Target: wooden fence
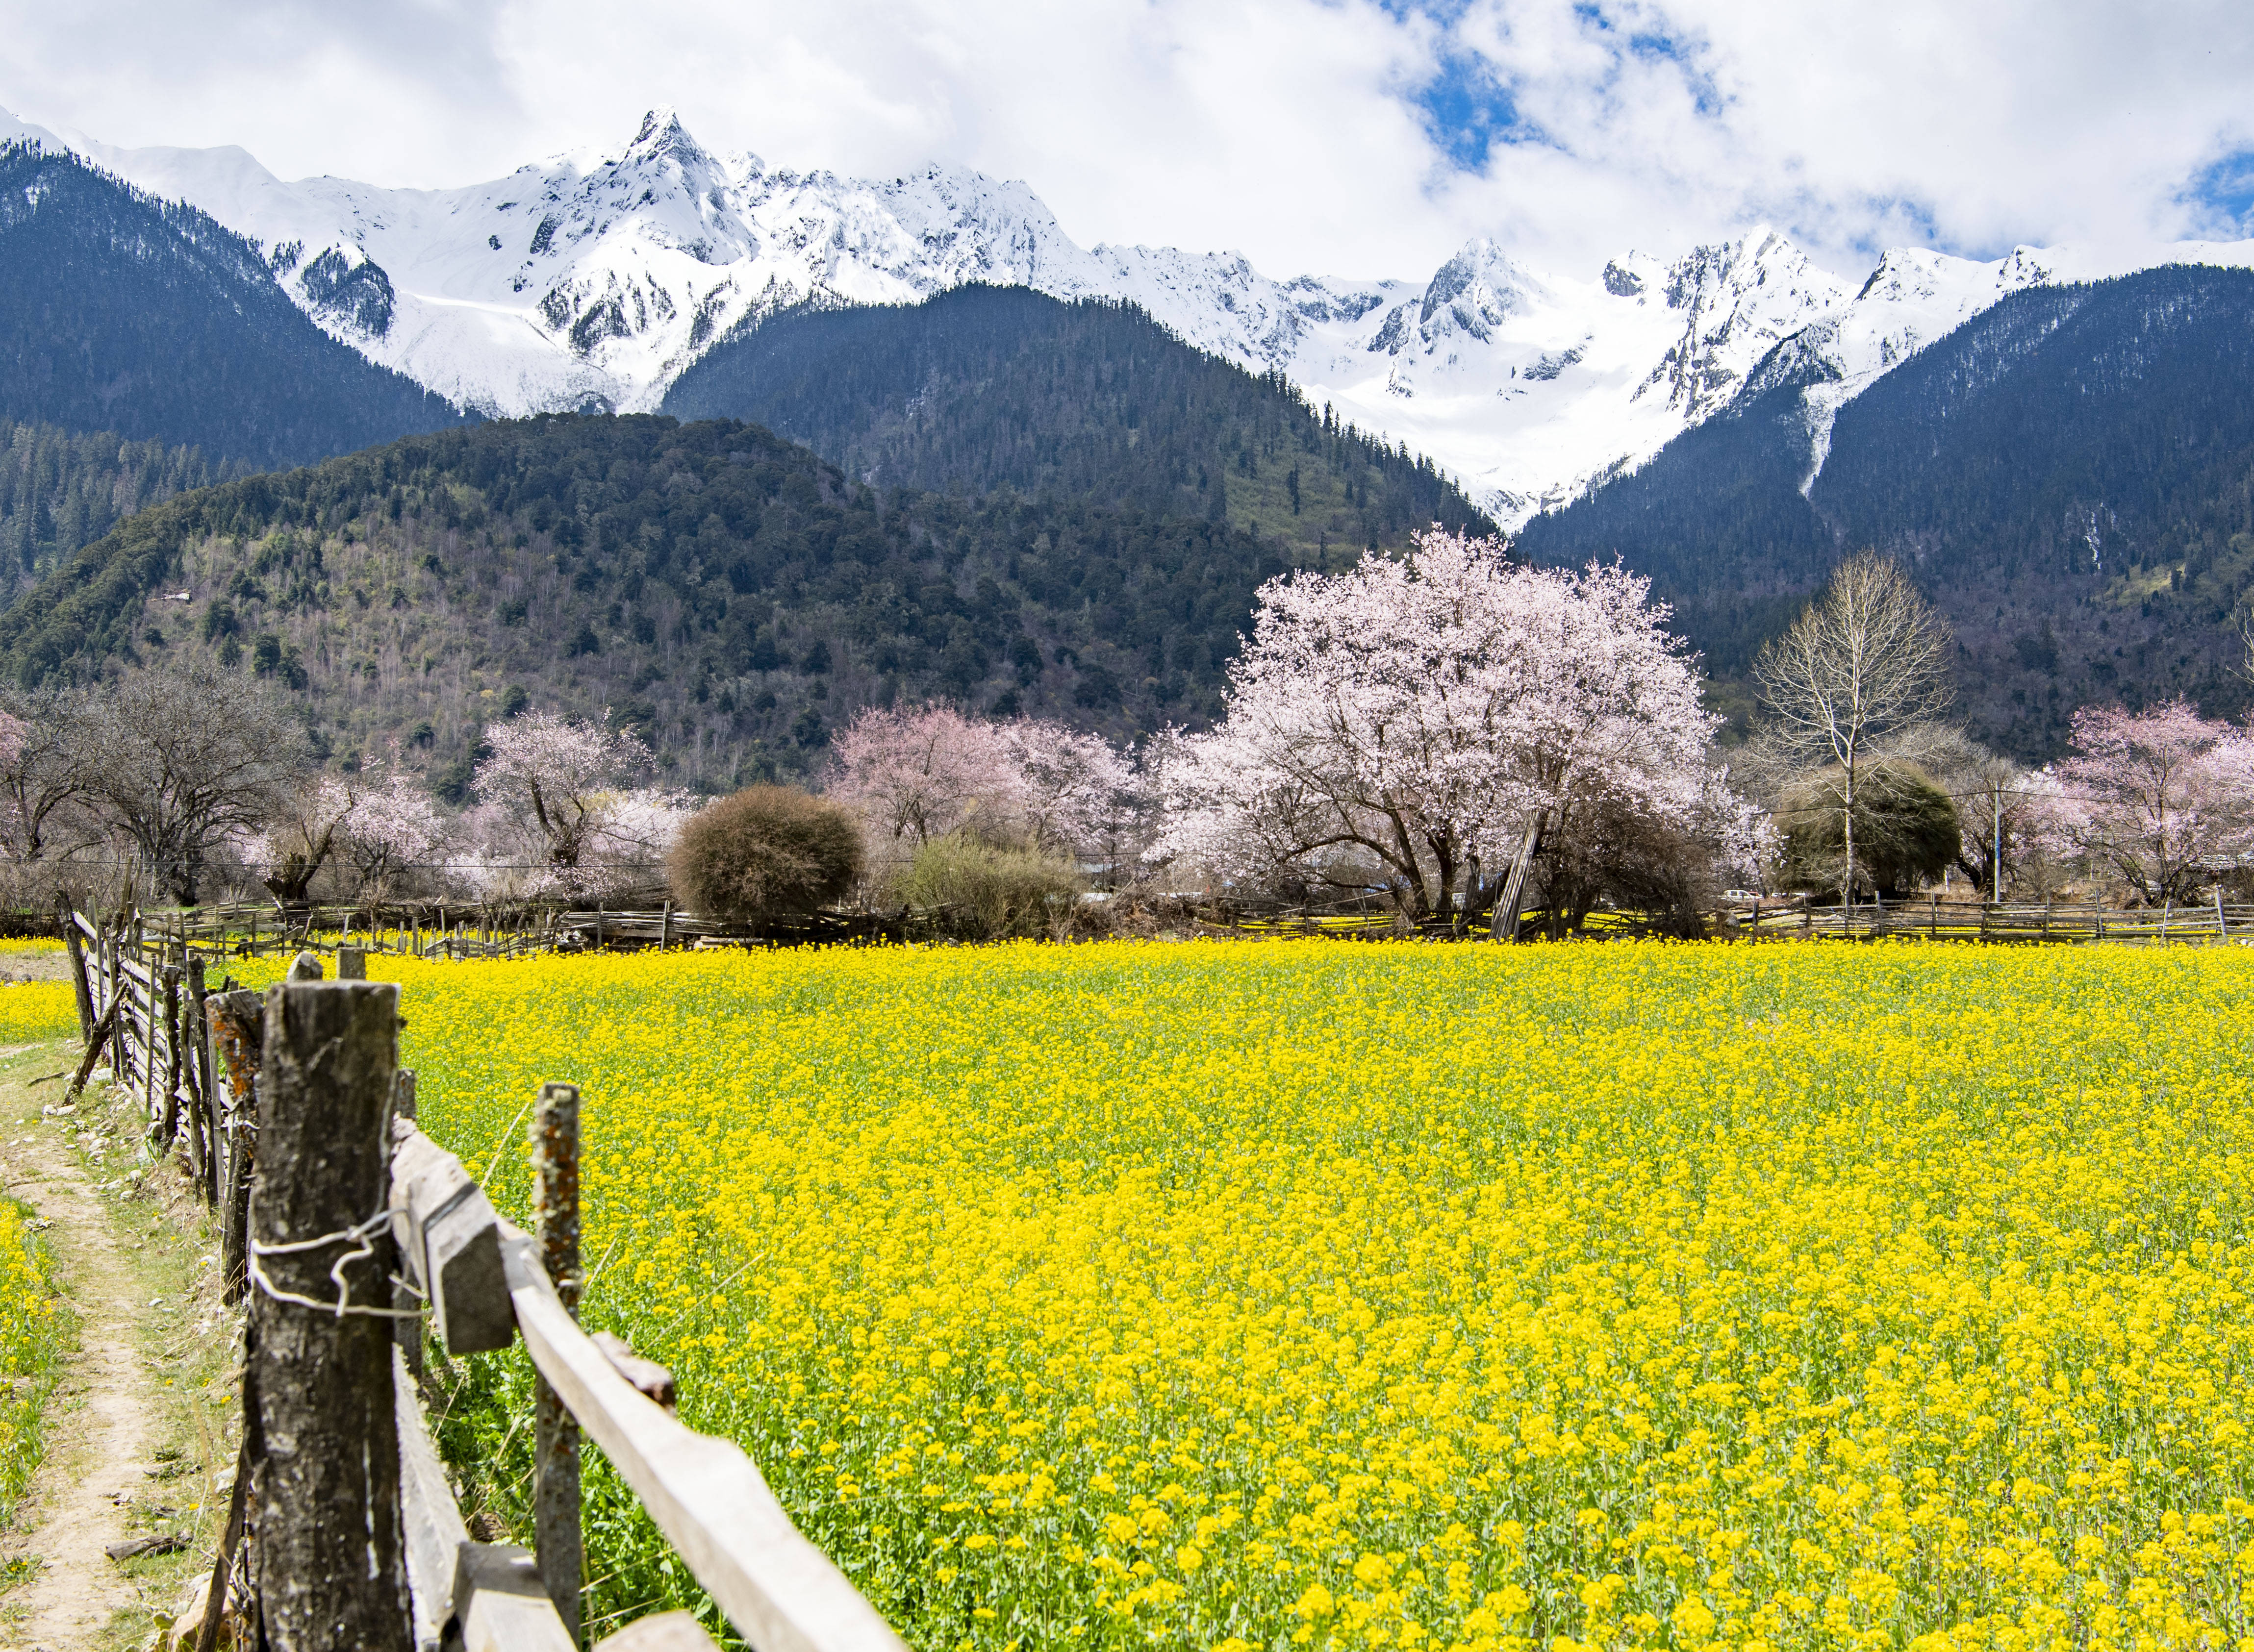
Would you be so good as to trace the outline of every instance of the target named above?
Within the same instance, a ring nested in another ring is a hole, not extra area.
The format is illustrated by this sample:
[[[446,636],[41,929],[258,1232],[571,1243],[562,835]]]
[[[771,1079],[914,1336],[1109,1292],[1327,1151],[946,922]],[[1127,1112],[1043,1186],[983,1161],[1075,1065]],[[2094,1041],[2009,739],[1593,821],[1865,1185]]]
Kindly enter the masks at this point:
[[[833,1564],[795,1530],[754,1464],[734,1443],[695,1432],[676,1418],[671,1376],[620,1341],[578,1327],[578,1089],[547,1084],[533,1102],[536,1233],[502,1221],[459,1161],[419,1130],[414,1074],[396,1066],[399,987],[359,980],[321,981],[322,961],[309,952],[262,995],[213,984],[200,954],[122,919],[103,926],[65,907],[63,920],[87,1044],[70,1101],[103,1059],[112,1083],[141,1101],[158,1151],[180,1152],[220,1216],[226,1292],[248,1306],[242,1448],[204,1607],[185,1622],[198,1652],[212,1652],[223,1628],[281,1652],[349,1646],[392,1652],[564,1652],[581,1644],[578,1437],[592,1438],[735,1630],[760,1652],[902,1652],[901,1642]],[[472,1541],[432,1445],[416,1382],[427,1327],[453,1358],[494,1352],[522,1340],[536,1371],[535,1549]],[[692,1616],[676,1612],[642,1619],[598,1642],[608,1652],[690,1652],[713,1645]]]
[[[529,902],[471,904],[433,901],[376,905],[230,903],[149,915],[139,926],[144,940],[220,956],[291,956],[299,951],[332,952],[341,948],[431,958],[517,956],[574,943],[573,915],[547,905]],[[689,920],[683,920],[682,936],[693,933]]]
[[[1928,900],[1844,908],[1811,906],[1801,900],[1737,903],[1716,914],[1720,931],[1754,938],[1867,938],[1913,935],[1938,940],[2014,943],[2204,944],[2254,942],[2254,906],[2221,901],[2155,908],[2110,908],[2098,903],[1975,904]]]
[[[1803,895],[1738,900],[1698,914],[1712,934],[1764,940],[1864,940],[1893,936],[2001,943],[2208,944],[2254,942],[2254,904],[2207,903],[2125,910],[2092,902],[1972,904],[1930,900],[1842,907],[1812,905]],[[1489,938],[1491,931],[1486,917],[1459,925],[1435,920],[1414,927],[1358,902],[1351,909],[1340,906],[1256,911],[1215,904],[1195,914],[1195,926],[1208,933],[1267,937],[1310,935],[1382,940],[1406,932],[1440,937]],[[1589,914],[1589,934],[1615,937],[1659,932],[1659,925],[1639,914],[1599,912]],[[1522,918],[1521,934],[1533,933],[1546,914],[1536,911]]]
[[[818,913],[771,920],[756,930],[678,910],[669,904],[647,908],[563,907],[532,902],[476,905],[427,902],[370,905],[234,903],[135,919],[136,932],[146,942],[220,958],[337,952],[341,949],[431,958],[483,958],[585,948],[626,949],[686,945],[808,944],[905,938],[902,919],[878,914]]]

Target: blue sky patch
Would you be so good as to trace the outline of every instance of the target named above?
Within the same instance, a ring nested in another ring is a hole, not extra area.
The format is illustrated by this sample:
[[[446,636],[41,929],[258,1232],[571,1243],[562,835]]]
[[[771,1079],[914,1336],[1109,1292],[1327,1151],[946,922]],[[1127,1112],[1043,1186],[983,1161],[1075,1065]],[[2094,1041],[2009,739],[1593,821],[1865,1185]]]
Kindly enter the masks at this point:
[[[2199,210],[2202,220],[2218,231],[2234,238],[2254,234],[2254,149],[2244,149],[2228,154],[2194,172],[2178,199]]]
[[[1540,140],[1542,135],[1521,116],[1509,93],[1482,60],[1474,55],[1456,53],[1443,58],[1439,74],[1411,97],[1430,136],[1457,168],[1471,172],[1483,171],[1494,144]]]

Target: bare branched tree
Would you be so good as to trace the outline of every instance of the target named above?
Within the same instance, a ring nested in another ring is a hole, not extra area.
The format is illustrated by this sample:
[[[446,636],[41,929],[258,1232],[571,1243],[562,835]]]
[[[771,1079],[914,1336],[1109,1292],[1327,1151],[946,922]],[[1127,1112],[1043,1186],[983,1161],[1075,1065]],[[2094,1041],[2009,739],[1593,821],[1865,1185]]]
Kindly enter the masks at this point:
[[[1961,730],[1939,724],[1916,726],[1886,742],[1882,756],[1915,761],[1935,777],[1956,804],[1964,838],[1956,865],[1992,900],[2002,900],[2001,885],[2007,872],[2015,870],[2031,847],[2037,801],[2027,770],[2010,759],[1992,752]]]
[[[55,824],[76,813],[89,792],[89,752],[84,736],[84,697],[74,689],[52,687],[0,694],[0,712],[9,737],[0,741],[0,820],[4,820],[10,856],[27,864],[42,860],[52,848]]]
[[[1950,639],[1947,626],[1892,558],[1863,551],[1837,567],[1828,585],[1783,634],[1768,643],[1755,662],[1754,673],[1773,719],[1771,735],[1777,746],[1803,765],[1836,766],[1844,777],[1836,793],[1843,819],[1842,903],[1852,904],[1857,875],[1853,826],[1858,781],[1882,742],[1938,715],[1952,697],[1947,662]]]
[[[95,805],[117,836],[132,844],[148,882],[185,905],[194,903],[206,857],[214,844],[231,832],[255,827],[270,817],[285,788],[301,770],[305,743],[302,730],[278,694],[262,684],[204,665],[180,670],[142,670],[88,693],[82,728]]]

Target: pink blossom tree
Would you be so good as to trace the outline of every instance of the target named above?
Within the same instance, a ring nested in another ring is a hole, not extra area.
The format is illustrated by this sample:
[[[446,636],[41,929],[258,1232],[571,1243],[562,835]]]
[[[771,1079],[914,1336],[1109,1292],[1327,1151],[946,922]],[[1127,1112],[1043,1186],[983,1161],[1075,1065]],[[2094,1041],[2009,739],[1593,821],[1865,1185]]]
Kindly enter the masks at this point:
[[[867,707],[836,738],[827,793],[861,813],[872,842],[873,859],[901,859],[925,844],[962,830],[976,819],[1004,826],[1014,821],[1024,802],[1023,779],[1008,739],[998,725],[966,718],[950,707],[929,704],[910,710]]]
[[[317,773],[303,778],[283,794],[278,809],[264,825],[242,840],[241,851],[244,861],[278,902],[302,903],[307,900],[311,885],[328,863],[335,848],[339,831],[360,799],[352,778]]]
[[[1016,802],[1026,836],[1054,853],[1085,854],[1110,851],[1138,811],[1137,777],[1133,766],[1102,735],[1075,732],[1059,723],[1023,718],[1001,725],[1002,747],[1016,772]]]
[[[1385,883],[1409,916],[1447,918],[1488,905],[1531,829],[1554,845],[1589,833],[1620,836],[1631,818],[1726,836],[1710,816],[1726,791],[1708,760],[1714,719],[1700,707],[1696,675],[1642,578],[1595,565],[1580,573],[1512,566],[1499,542],[1432,529],[1401,561],[1373,556],[1343,576],[1294,574],[1262,588],[1251,640],[1231,670],[1226,717],[1210,734],[1167,737],[1156,754],[1163,823],[1153,853],[1181,858],[1227,876],[1266,876],[1285,867],[1340,889]],[[1750,840],[1749,812],[1731,808],[1731,829]]]
[[[238,853],[277,900],[304,901],[320,872],[332,866],[345,867],[354,897],[383,892],[404,870],[428,863],[449,836],[445,820],[411,774],[377,760],[353,774],[316,774],[304,778],[284,796],[280,808],[262,828],[239,840]]]
[[[393,895],[409,875],[430,866],[446,849],[453,836],[452,826],[413,775],[397,767],[374,765],[362,771],[357,803],[340,825],[336,851],[353,872],[356,897],[380,899]]]
[[[2071,753],[2048,769],[2040,796],[2042,835],[2059,850],[2084,856],[2119,878],[2145,905],[2188,900],[2218,866],[2254,849],[2254,738],[2223,723],[2203,719],[2181,699],[2139,715],[2116,708],[2084,707],[2074,715]]]
[[[552,889],[577,895],[624,886],[652,874],[690,809],[686,794],[658,788],[627,789],[626,782],[651,761],[648,747],[633,733],[543,712],[530,712],[486,726],[482,737],[489,753],[473,771],[472,793],[489,808],[486,818],[488,871],[531,871],[533,877],[503,880],[522,890]]]

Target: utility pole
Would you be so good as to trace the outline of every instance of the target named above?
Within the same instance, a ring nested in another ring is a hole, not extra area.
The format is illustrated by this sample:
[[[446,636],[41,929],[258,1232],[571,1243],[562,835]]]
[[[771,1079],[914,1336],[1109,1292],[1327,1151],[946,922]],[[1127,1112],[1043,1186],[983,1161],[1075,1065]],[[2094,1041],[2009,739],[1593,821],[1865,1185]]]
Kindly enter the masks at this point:
[[[2001,887],[2000,825],[2002,789],[1999,785],[1991,793],[1993,813],[1992,847],[1992,864],[1991,901],[2000,903]]]

